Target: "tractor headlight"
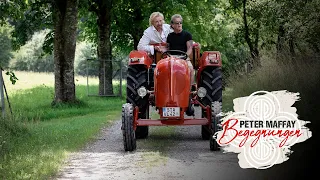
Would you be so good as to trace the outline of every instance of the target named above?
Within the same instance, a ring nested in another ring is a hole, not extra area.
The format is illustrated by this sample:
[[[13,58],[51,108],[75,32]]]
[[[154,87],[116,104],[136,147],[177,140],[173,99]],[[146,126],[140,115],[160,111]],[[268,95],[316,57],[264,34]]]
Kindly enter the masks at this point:
[[[145,95],[146,97],[147,91],[147,89],[143,86],[139,88],[137,92],[139,96],[143,98]]]
[[[197,92],[198,97],[202,98],[206,96],[207,92],[207,90],[203,87],[199,87],[198,91]]]

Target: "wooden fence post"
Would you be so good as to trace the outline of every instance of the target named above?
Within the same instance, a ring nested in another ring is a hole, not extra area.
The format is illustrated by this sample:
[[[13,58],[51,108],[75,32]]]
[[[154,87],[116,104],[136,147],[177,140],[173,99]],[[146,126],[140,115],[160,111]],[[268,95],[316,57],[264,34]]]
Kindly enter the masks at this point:
[[[4,119],[5,115],[5,106],[4,91],[4,87],[3,89],[4,85],[2,73],[2,69],[1,68],[0,79],[0,90],[1,106],[2,116]]]

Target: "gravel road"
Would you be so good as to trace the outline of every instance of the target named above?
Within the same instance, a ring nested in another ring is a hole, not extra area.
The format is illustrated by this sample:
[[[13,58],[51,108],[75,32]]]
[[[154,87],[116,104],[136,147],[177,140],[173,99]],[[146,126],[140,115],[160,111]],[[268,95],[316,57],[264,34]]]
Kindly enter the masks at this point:
[[[64,166],[55,178],[57,180],[80,179],[123,180],[127,179],[138,180],[156,179],[175,180],[183,180],[188,179],[192,180],[235,179],[259,179],[263,178],[261,173],[257,173],[258,170],[244,170],[239,167],[238,162],[237,154],[231,153],[224,153],[221,151],[212,152],[209,148],[209,141],[201,139],[201,126],[150,127],[149,132],[149,137],[146,139],[137,140],[137,150],[133,152],[125,152],[123,146],[122,133],[120,129],[121,125],[121,120],[117,120],[111,125],[103,129],[100,134],[94,141],[89,143],[81,152],[72,153]],[[196,116],[200,116],[197,112]]]

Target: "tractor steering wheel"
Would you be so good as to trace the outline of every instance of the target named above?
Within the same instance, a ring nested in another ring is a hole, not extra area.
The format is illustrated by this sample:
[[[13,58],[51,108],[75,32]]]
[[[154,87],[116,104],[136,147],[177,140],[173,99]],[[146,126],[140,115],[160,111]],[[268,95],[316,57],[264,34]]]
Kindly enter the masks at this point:
[[[180,58],[186,60],[188,58],[188,54],[187,56],[186,52],[178,50],[168,50],[164,52],[161,54],[161,59],[163,59],[164,55],[168,55],[166,56],[171,57],[172,54],[170,53],[175,53],[183,55],[182,56],[182,58]]]

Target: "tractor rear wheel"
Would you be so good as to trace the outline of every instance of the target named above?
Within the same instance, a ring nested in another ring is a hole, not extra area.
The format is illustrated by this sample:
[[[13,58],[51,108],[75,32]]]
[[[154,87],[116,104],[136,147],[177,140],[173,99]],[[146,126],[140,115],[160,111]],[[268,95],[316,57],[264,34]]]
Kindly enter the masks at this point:
[[[149,103],[148,101],[149,95],[146,95],[146,96],[142,98],[138,95],[137,91],[140,87],[144,86],[146,88],[148,87],[147,80],[147,70],[144,65],[133,65],[128,67],[127,84],[127,103],[131,103],[134,107],[137,106],[139,107],[139,111],[138,118],[142,118],[143,119],[147,118],[148,109],[149,107]],[[149,127],[147,126],[138,126],[135,132],[137,140],[138,139],[146,138],[148,135],[149,130],[148,132]]]
[[[212,67],[206,67],[201,73],[201,78],[199,83],[199,87],[203,87],[205,88],[207,92],[206,96],[201,99],[200,100],[201,103],[206,106],[211,106],[211,103],[215,101],[222,102],[222,74],[221,67],[214,67],[210,66]],[[209,140],[211,136],[211,130],[210,125],[202,125],[201,131],[202,137],[202,139],[207,140]],[[206,112],[203,108],[202,111],[202,117],[206,117]]]
[[[134,130],[134,126],[133,121],[134,121],[133,110],[133,105],[129,103],[127,103],[122,106],[122,128],[124,146],[124,150],[127,151],[134,151],[136,148],[136,139]]]
[[[222,107],[221,102],[216,101],[212,103],[211,108],[211,127],[210,144],[210,150],[213,151],[217,151],[221,148],[218,147],[220,147],[215,138],[217,132],[221,130],[220,122],[221,120],[221,115],[219,114],[221,111]]]

